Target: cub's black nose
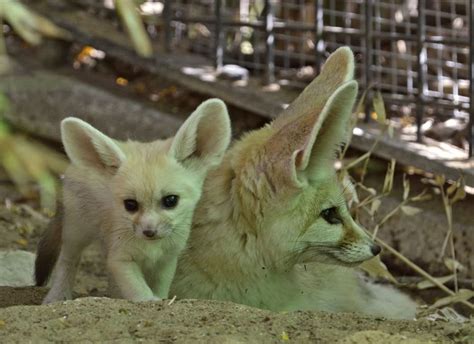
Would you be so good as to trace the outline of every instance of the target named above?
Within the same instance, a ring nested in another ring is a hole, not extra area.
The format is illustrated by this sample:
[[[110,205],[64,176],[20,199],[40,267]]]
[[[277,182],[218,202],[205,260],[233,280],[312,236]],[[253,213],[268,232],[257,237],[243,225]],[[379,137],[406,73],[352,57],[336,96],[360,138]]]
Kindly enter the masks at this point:
[[[156,232],[152,230],[144,230],[143,233],[146,237],[151,238],[153,238],[156,234]]]
[[[374,256],[377,256],[381,251],[381,247],[379,245],[373,244],[371,247],[371,251]]]

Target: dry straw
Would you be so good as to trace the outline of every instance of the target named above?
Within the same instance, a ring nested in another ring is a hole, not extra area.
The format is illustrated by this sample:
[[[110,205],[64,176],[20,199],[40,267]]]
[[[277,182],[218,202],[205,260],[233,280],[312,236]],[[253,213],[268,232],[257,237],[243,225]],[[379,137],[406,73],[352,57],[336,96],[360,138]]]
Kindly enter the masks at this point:
[[[375,221],[376,215],[382,203],[383,198],[389,195],[392,191],[395,172],[396,161],[392,159],[389,163],[381,192],[379,193],[374,189],[363,185],[368,169],[368,163],[377,145],[385,135],[393,136],[393,129],[386,117],[385,106],[381,93],[377,91],[374,95],[372,104],[375,111],[372,115],[377,121],[381,127],[381,132],[369,151],[348,163],[341,170],[340,179],[349,178],[348,170],[362,164],[359,181],[353,181],[356,188],[367,197],[359,201],[357,196],[352,208],[357,219],[361,210],[366,211],[375,223],[371,236],[386,250],[432,284],[449,295],[435,302],[430,308],[441,307],[453,303],[460,302],[473,310],[474,306],[469,300],[474,294],[473,290],[458,289],[458,280],[457,271],[461,264],[456,261],[456,255],[453,238],[452,208],[454,204],[465,197],[465,186],[463,178],[446,187],[447,182],[444,176],[437,176],[427,180],[433,185],[439,189],[447,220],[447,233],[440,251],[440,259],[446,259],[446,252],[449,244],[451,258],[447,261],[451,262],[454,282],[454,291],[443,284],[452,278],[435,278],[400,252],[389,245],[377,236],[382,227],[387,221],[400,212],[408,216],[418,215],[422,210],[411,204],[432,198],[427,189],[414,196],[410,196],[410,183],[405,174],[403,180],[403,200],[394,208],[386,213],[380,221]],[[377,259],[361,266],[371,275],[395,281],[382,262]],[[355,128],[359,114],[364,111],[367,92],[364,92],[356,108],[351,130]],[[340,157],[342,161],[349,145],[348,143],[342,151]]]

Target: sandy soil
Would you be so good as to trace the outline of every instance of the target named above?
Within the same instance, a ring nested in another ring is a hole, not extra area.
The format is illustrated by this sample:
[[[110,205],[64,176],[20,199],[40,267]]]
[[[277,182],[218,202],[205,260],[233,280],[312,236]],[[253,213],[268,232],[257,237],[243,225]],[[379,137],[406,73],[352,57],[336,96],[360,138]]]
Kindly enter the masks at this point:
[[[0,343],[51,342],[99,342],[112,341],[116,342],[209,343],[278,343],[285,342],[304,343],[308,342],[333,343],[474,343],[474,319],[463,324],[424,320],[410,321],[390,321],[380,318],[372,318],[348,314],[329,314],[318,312],[275,313],[225,302],[189,300],[176,301],[169,305],[169,301],[137,303],[100,297],[80,297],[76,300],[45,306],[39,305],[46,292],[46,288],[28,287],[20,288],[0,287]],[[0,207],[0,248],[21,249],[33,251],[40,234],[46,226],[45,219],[33,215],[23,207],[13,205],[9,208]],[[105,271],[97,247],[93,247],[86,252],[82,262],[75,290],[78,296],[92,295],[103,296],[106,289]],[[8,194],[15,195],[11,189]]]
[[[17,306],[0,309],[0,338],[2,342],[14,342],[23,343],[28,341],[41,342],[51,341],[62,342],[78,341],[87,342],[99,342],[112,341],[116,342],[205,343],[279,343],[283,342],[306,343],[466,343],[474,339],[474,320],[462,326],[444,322],[431,322],[426,320],[412,321],[395,321],[357,316],[350,314],[333,314],[310,312],[275,313],[225,302],[188,300],[176,301],[170,305],[169,301],[138,303],[133,303],[128,301],[89,297],[46,306]],[[11,304],[12,300],[35,303],[40,301],[46,290],[38,288],[1,288],[0,293],[1,304]]]

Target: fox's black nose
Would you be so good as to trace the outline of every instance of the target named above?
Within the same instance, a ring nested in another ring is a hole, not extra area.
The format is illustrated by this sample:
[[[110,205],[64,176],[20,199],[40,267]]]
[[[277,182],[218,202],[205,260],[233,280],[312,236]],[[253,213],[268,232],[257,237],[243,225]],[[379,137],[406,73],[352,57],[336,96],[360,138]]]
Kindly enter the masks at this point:
[[[143,233],[146,237],[151,238],[153,238],[156,234],[156,232],[152,230],[144,230]]]
[[[371,251],[374,256],[377,256],[381,251],[381,247],[379,245],[373,244],[371,247]]]

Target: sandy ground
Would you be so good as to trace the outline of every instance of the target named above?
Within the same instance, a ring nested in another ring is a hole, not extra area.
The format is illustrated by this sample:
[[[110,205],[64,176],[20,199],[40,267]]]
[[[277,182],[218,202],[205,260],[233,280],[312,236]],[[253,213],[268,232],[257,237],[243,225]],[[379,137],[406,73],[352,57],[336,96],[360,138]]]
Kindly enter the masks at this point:
[[[372,318],[348,314],[331,314],[316,312],[275,313],[225,302],[194,300],[178,300],[169,305],[169,301],[137,303],[100,297],[80,297],[76,300],[44,306],[39,305],[46,292],[46,288],[28,287],[20,288],[0,287],[0,343],[53,342],[112,342],[208,343],[391,343],[474,343],[474,318],[463,324],[419,319],[415,321],[391,321],[380,318]],[[0,249],[22,249],[34,251],[37,241],[46,224],[45,219],[33,215],[23,207],[13,206],[9,208],[0,206]],[[99,251],[94,247],[87,251],[82,262],[75,290],[78,296],[92,295],[103,296],[106,289],[106,278]],[[11,188],[7,193],[12,198],[17,197]],[[6,192],[3,186],[0,192]]]
[[[279,343],[283,342],[304,343],[467,343],[474,340],[474,320],[461,326],[445,322],[433,322],[425,320],[411,321],[391,321],[379,318],[362,317],[351,314],[332,314],[313,312],[274,313],[231,303],[211,301],[185,300],[170,303],[169,301],[138,303],[121,300],[88,297],[46,306],[17,306],[0,309],[0,338],[3,343],[11,342],[24,343],[29,341],[38,342],[69,342],[73,341],[90,342],[106,342],[193,343]],[[1,304],[11,304],[12,300],[35,303],[40,301],[46,290],[39,288],[1,288],[0,293]]]

